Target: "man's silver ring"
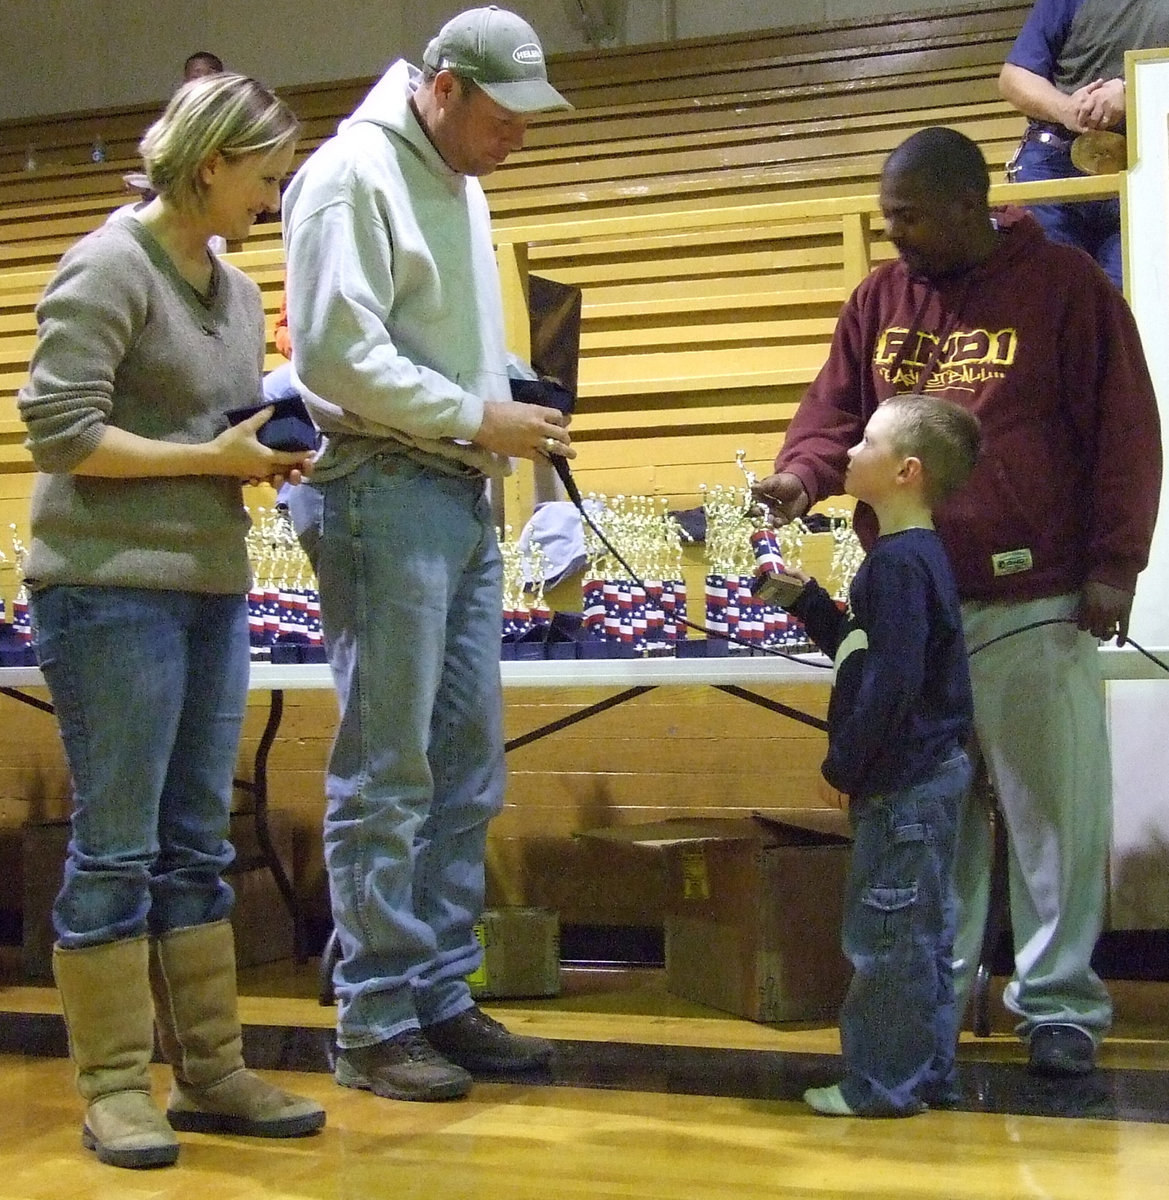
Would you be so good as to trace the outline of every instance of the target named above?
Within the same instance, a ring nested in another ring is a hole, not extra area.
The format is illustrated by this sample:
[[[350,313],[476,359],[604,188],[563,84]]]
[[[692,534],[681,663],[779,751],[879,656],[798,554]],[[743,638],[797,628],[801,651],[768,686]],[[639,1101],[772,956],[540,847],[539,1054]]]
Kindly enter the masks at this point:
[[[544,446],[547,451],[552,452],[557,446],[556,439],[550,436],[544,438]]]

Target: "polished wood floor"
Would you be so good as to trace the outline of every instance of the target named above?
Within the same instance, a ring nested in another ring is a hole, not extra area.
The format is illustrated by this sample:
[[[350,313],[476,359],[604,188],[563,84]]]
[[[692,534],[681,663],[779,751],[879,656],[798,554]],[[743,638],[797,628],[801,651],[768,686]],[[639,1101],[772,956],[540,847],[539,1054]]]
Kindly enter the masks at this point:
[[[725,1017],[668,996],[659,971],[565,971],[561,998],[484,1006],[514,1027],[558,1039],[558,1067],[544,1080],[478,1083],[468,1099],[444,1104],[399,1104],[335,1086],[328,1071],[332,1014],[317,1003],[315,965],[283,964],[241,972],[241,1008],[251,1060],[275,1068],[274,1079],[322,1101],[330,1121],[320,1136],[287,1142],[185,1134],[177,1167],[132,1173],[101,1166],[79,1144],[80,1105],[61,1048],[59,1010],[53,990],[5,983],[0,961],[0,1200],[551,1200],[657,1198],[664,1200],[751,1200],[755,1197],[980,1200],[1132,1200],[1169,1191],[1169,984],[1116,983],[1117,1025],[1090,1085],[1049,1085],[1025,1075],[1021,1050],[1000,1012],[991,1038],[963,1041],[964,1108],[895,1122],[821,1118],[798,1101],[802,1087],[836,1078],[839,1042],[832,1026],[766,1027]],[[157,1066],[157,1092],[165,1095],[166,1069]]]

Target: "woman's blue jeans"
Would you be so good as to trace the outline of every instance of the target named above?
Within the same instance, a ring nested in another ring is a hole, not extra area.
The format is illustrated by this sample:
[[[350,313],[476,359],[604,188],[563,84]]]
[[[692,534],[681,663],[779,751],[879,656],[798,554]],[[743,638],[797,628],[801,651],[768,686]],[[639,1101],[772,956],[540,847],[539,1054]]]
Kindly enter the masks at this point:
[[[386,454],[333,481],[298,486],[289,500],[295,527],[319,574],[323,630],[340,705],[340,722],[328,765],[325,851],[340,958],[333,979],[339,1006],[338,1041],[346,1049],[382,1042],[410,1027],[442,1021],[472,1006],[466,976],[478,966],[482,954],[472,931],[484,903],[486,834],[489,820],[502,806],[505,780],[499,659],[502,565],[482,478],[446,476],[401,455]]]
[[[61,946],[75,948],[220,920],[229,914],[234,894],[221,875],[234,856],[227,835],[234,773],[248,686],[249,666],[246,597],[131,588],[57,585],[33,592],[31,603],[38,657],[56,712],[73,785],[72,828],[62,887],[53,910],[54,927]]]
[[[956,915],[952,867],[959,808],[971,781],[971,766],[964,751],[958,751],[927,781],[902,791],[853,801],[849,811],[855,839],[845,902],[843,949],[855,970],[839,1016],[846,1074],[840,1089],[853,1112],[875,1115],[907,1115],[921,1111],[924,1104],[949,1102],[957,1095],[955,1059],[960,1019],[954,992],[952,962]]]

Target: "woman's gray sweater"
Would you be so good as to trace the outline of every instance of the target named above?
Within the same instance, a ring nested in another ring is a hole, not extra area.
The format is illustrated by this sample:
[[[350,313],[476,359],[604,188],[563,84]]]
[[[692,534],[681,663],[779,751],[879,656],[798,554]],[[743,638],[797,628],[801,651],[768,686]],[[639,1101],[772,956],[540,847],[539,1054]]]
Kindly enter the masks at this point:
[[[88,477],[69,473],[95,449],[107,424],[151,439],[194,444],[210,441],[226,427],[225,410],[259,402],[264,342],[263,312],[258,287],[241,271],[216,259],[209,297],[201,296],[178,272],[168,255],[137,219],[108,223],[83,238],[65,254],[37,309],[38,339],[30,366],[30,379],[17,400],[29,433],[26,444],[39,470],[31,501],[31,536],[25,577],[32,588],[67,583],[217,593],[245,593],[251,580],[244,539],[248,523],[239,481],[231,477],[200,476],[130,479]]]

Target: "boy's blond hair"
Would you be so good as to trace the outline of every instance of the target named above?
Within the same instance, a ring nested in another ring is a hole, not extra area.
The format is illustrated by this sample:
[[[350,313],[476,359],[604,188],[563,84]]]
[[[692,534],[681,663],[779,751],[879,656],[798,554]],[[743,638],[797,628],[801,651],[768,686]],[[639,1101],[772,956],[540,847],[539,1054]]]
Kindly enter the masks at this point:
[[[965,484],[974,468],[981,447],[981,431],[977,416],[961,406],[944,398],[913,393],[896,395],[883,402],[882,408],[891,410],[896,417],[889,439],[897,453],[919,459],[922,465],[924,501],[933,509]]]

